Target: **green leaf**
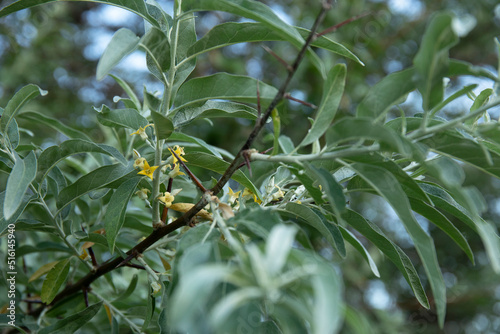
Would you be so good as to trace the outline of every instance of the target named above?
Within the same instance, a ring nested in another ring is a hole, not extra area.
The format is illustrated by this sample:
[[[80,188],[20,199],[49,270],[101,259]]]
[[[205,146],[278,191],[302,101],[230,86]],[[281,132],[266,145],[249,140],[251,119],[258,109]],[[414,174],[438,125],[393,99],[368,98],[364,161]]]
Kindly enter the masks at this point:
[[[305,173],[303,167],[297,168],[288,167],[291,172],[293,173],[306,189],[309,194],[314,200],[316,204],[323,204],[324,202],[323,198],[322,197],[323,194],[319,187],[313,185],[314,182],[307,173]]]
[[[429,309],[430,305],[417,272],[408,256],[404,253],[402,249],[384,235],[384,233],[374,224],[356,212],[349,209],[342,215],[343,220],[353,227],[370,241],[394,263],[410,286],[417,299],[422,306]]]
[[[319,183],[322,187],[328,199],[329,204],[336,216],[340,219],[340,213],[346,210],[346,199],[344,195],[342,186],[339,184],[337,182],[331,173],[321,168],[317,168],[309,164],[305,164],[305,167],[309,175],[314,176]]]
[[[280,224],[273,227],[266,241],[266,246],[265,265],[267,274],[274,276],[279,274],[284,267],[287,261],[288,255],[293,245],[297,231],[297,227],[291,225],[291,226]]]
[[[20,139],[19,132],[19,130],[17,122],[14,118],[10,123],[10,124],[7,130],[7,137],[9,141],[12,148],[15,149],[18,147]]]
[[[51,127],[53,129],[58,131],[64,135],[70,138],[75,139],[81,139],[89,141],[92,141],[92,139],[84,133],[67,126],[58,120],[54,118],[49,117],[40,113],[32,111],[27,111],[29,112],[24,112],[19,115],[20,118],[26,119],[31,121],[35,123],[37,127],[41,124]]]
[[[212,154],[215,156],[221,159],[222,159],[222,157],[218,150],[217,150],[212,146],[208,144],[203,140],[180,132],[173,132],[170,137],[171,142],[172,141],[182,141],[196,144],[205,149],[207,154],[208,153]]]
[[[171,64],[170,51],[170,46],[167,37],[164,32],[157,28],[153,27],[141,38],[139,44],[146,52],[146,58],[147,66],[151,73],[155,75],[161,82],[166,82],[166,77],[164,74],[169,68]]]
[[[355,171],[379,193],[393,208],[401,220],[413,241],[421,260],[427,275],[435,300],[439,325],[443,327],[446,308],[446,289],[442,275],[439,266],[433,240],[422,228],[416,220],[412,212],[408,198],[402,189],[397,180],[391,173],[379,167],[358,163],[348,166]]]
[[[454,59],[449,59],[449,66],[447,76],[453,77],[463,75],[469,75],[473,76],[486,78],[490,79],[494,81],[500,80],[492,73],[484,67],[478,66],[473,65],[468,62]]]
[[[248,0],[184,0],[182,3],[183,10],[200,11],[208,11],[212,10],[219,11],[223,11],[254,20],[263,24],[270,30],[278,33],[287,41],[299,49],[304,45],[304,40],[295,28],[287,24],[276,15],[272,9],[260,2]],[[320,58],[309,49],[308,54],[315,67],[324,75],[324,70]]]
[[[120,86],[125,92],[128,96],[133,102],[137,110],[141,110],[141,105],[140,101],[135,93],[128,83],[119,77],[112,74],[109,75],[120,85]]]
[[[103,53],[97,65],[96,76],[97,80],[102,80],[111,70],[114,67],[124,58],[136,49],[139,43],[139,37],[132,31],[126,28],[120,28],[113,36]]]
[[[127,206],[137,186],[141,179],[142,178],[138,176],[129,179],[121,184],[112,195],[105,212],[103,219],[106,231],[106,237],[110,251],[113,255],[116,238],[124,222]]]
[[[196,66],[196,58],[190,59],[186,60],[187,51],[197,40],[197,36],[195,26],[195,18],[193,13],[184,13],[182,19],[179,23],[179,27],[177,33],[178,39],[176,57],[177,60],[186,59],[182,64],[178,62],[177,67],[176,74],[172,91],[172,96],[176,96],[179,87],[184,83]]]
[[[414,211],[421,215],[437,226],[443,231],[450,236],[453,240],[465,253],[469,258],[474,265],[474,258],[473,253],[467,241],[461,232],[440,212],[433,207],[429,205],[418,200],[413,199],[409,198],[410,202],[413,211]]]
[[[284,154],[290,154],[295,148],[294,144],[290,137],[284,135],[280,135],[280,136],[278,139],[280,147]]]
[[[339,228],[342,234],[343,238],[347,241],[362,255],[365,260],[369,265],[373,273],[376,277],[380,278],[380,274],[376,265],[373,259],[368,251],[365,247],[355,236],[353,236],[355,235],[345,228],[339,225]]]
[[[105,154],[113,157],[124,165],[127,165],[127,161],[120,152],[113,147],[103,144],[98,144],[88,141],[77,139],[72,140],[67,140],[58,145],[51,146],[44,150],[40,155],[38,161],[38,176],[37,180],[41,182],[45,177],[56,164],[63,159],[71,155],[90,152]]]
[[[155,111],[151,111],[151,116],[155,127],[155,131],[157,138],[161,139],[165,139],[169,138],[172,133],[174,129],[174,125],[170,119]]]
[[[69,1],[84,1],[100,3],[120,7],[132,12],[140,16],[146,20],[150,23],[156,26],[159,24],[150,16],[146,9],[145,2],[141,1],[129,0],[66,0]],[[6,6],[0,10],[0,17],[2,17],[21,10],[48,3],[59,1],[62,0],[19,0],[7,6]]]
[[[308,133],[299,146],[305,146],[312,143],[324,134],[329,127],[335,116],[341,100],[344,91],[346,72],[346,68],[345,64],[337,64],[329,72],[325,83],[323,87],[323,93],[321,102],[318,109],[312,126]]]
[[[0,235],[7,229],[9,224],[16,224],[16,230],[17,228],[17,223],[19,223],[18,219],[24,211],[30,202],[38,196],[26,193],[25,193],[19,204],[18,208],[12,215],[8,220],[3,211],[5,199],[6,191],[0,193]]]
[[[5,199],[3,203],[3,213],[6,220],[9,220],[16,212],[23,202],[22,200],[29,186],[36,176],[37,160],[33,151],[31,151],[23,160],[14,151],[15,159],[15,164],[8,178],[5,193]]]
[[[85,324],[91,320],[99,311],[103,303],[102,301],[98,302],[98,303],[91,305],[80,312],[74,314],[63,319],[59,320],[54,324],[48,327],[41,329],[37,334],[63,334],[74,333]]]
[[[359,117],[363,117],[376,118],[384,114],[394,105],[403,102],[408,94],[417,88],[413,80],[416,70],[412,67],[407,69],[389,74],[371,88],[366,95],[357,108],[356,115]]]
[[[40,95],[44,96],[48,92],[43,90],[39,87],[35,85],[31,84],[26,86],[25,86],[15,93],[15,94],[9,101],[6,106],[0,119],[0,133],[5,134],[7,129],[9,128],[9,125],[21,108],[27,103],[34,98]],[[2,12],[0,10],[0,18]]]
[[[399,183],[407,195],[426,203],[432,204],[431,200],[426,193],[420,188],[419,184],[398,165],[394,161],[386,159],[383,155],[375,154],[369,154],[371,155],[352,156],[344,160],[351,161],[369,164],[380,167],[392,173]]]
[[[279,210],[280,214],[284,214],[289,217],[298,218],[318,231],[328,242],[331,246],[335,248],[342,257],[346,257],[346,252],[344,242],[338,226],[325,220],[320,212],[316,212],[304,205],[291,202],[286,204],[285,210]]]
[[[218,73],[213,75],[192,79],[181,86],[176,97],[175,105],[185,107],[189,105],[213,99],[225,99],[240,102],[253,103],[257,103],[257,80],[251,77],[234,75],[226,73]],[[278,90],[275,88],[262,82],[259,82],[260,99],[262,104],[269,104],[274,98]]]
[[[476,167],[500,179],[500,155],[493,152],[489,152],[482,147],[479,143],[471,139],[466,138],[456,132],[445,132],[443,133],[437,133],[427,139],[422,140],[422,142],[433,150],[448,156],[454,159],[457,159]]]
[[[327,145],[329,149],[334,148],[340,143],[349,141],[362,139],[379,141],[382,149],[400,153],[410,157],[416,150],[408,140],[395,131],[388,127],[374,122],[372,119],[360,117],[355,118],[345,117],[329,128],[326,134]]]
[[[129,174],[131,176],[136,173],[131,165],[126,166],[119,164],[115,164],[98,168],[80,178],[72,184],[62,190],[57,199],[57,207],[60,211],[67,205],[76,199],[84,195],[93,190],[104,188],[111,184],[113,182]]]
[[[211,50],[239,43],[251,42],[274,41],[280,41],[287,40],[280,33],[274,30],[270,30],[265,24],[258,22],[227,22],[218,25],[213,28],[199,40],[189,48],[187,56],[192,57]],[[322,48],[355,61],[364,66],[360,59],[344,46],[324,36],[321,36],[312,42],[311,46]],[[305,40],[311,32],[306,28],[294,27]]]
[[[175,128],[179,128],[188,124],[194,120],[200,118],[232,117],[236,117],[248,119],[256,119],[257,115],[256,109],[239,103],[224,101],[213,101],[209,100],[209,101],[204,102],[186,107],[180,108],[172,111],[172,121]]]
[[[483,90],[475,99],[473,104],[470,109],[470,113],[485,105],[488,101],[490,96],[494,93],[493,89],[488,88],[488,89]],[[471,126],[475,124],[483,115],[477,115],[476,117],[468,119],[465,123],[467,125]]]
[[[139,114],[137,110],[131,109],[111,109],[105,105],[102,105],[100,109],[94,108],[97,112],[97,118],[100,123],[106,126],[113,127],[121,127],[128,128],[136,130],[140,127],[144,127],[149,124],[148,120]]]
[[[477,230],[482,240],[491,263],[492,267],[497,274],[500,274],[500,238],[496,229],[493,224],[485,221],[479,217],[476,221]]]
[[[115,302],[120,300],[124,300],[130,296],[131,296],[135,289],[137,285],[138,281],[138,275],[136,274],[134,274],[125,292],[119,294],[117,298],[112,302]]]
[[[229,166],[229,163],[212,155],[206,153],[200,152],[189,152],[191,153],[186,153],[184,157],[187,161],[187,166],[191,165],[196,166],[213,171],[222,175]],[[239,170],[232,175],[232,179],[233,179],[245,187],[249,189],[260,198],[260,193],[255,186],[241,170]]]
[[[41,292],[41,302],[48,304],[52,302],[60,288],[65,281],[68,275],[70,267],[70,257],[57,263],[48,273],[42,287]]]
[[[443,100],[444,90],[443,77],[447,75],[449,59],[448,52],[451,47],[458,43],[458,38],[452,28],[452,15],[445,13],[437,13],[431,20],[424,34],[421,45],[413,61],[416,72],[416,83],[419,90],[422,95],[423,101],[422,107],[426,111],[431,109]]]

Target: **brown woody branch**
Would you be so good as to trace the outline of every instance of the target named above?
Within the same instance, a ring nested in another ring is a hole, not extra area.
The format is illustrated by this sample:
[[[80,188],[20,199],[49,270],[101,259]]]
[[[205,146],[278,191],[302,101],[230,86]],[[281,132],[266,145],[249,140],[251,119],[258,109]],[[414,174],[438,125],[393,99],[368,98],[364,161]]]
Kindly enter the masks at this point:
[[[317,29],[331,7],[332,0],[322,2],[322,8],[313,25],[310,33],[292,65],[285,81],[263,115],[257,119],[256,123],[253,130],[225,172],[214,187],[206,193],[215,195],[221,190],[240,166],[240,161],[244,152],[250,148],[258,134],[266,123],[272,111],[284,97],[290,82],[311,43],[315,39]],[[127,252],[127,259],[132,258],[142,253],[148,248],[163,237],[188,224],[195,215],[208,203],[206,198],[207,196],[202,196],[202,198],[188,211],[170,224],[162,226],[155,230],[145,239]],[[76,293],[89,288],[91,283],[100,277],[118,268],[125,260],[120,256],[117,257],[101,264],[74,284],[69,284],[59,293],[49,305],[44,305],[32,312],[31,315],[38,316],[46,306],[51,306],[64,299]]]

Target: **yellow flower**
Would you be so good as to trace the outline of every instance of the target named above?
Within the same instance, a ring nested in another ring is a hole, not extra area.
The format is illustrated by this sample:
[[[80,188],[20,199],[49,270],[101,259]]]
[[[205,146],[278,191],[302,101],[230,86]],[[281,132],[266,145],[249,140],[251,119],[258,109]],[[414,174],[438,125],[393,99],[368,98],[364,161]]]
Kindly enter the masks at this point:
[[[165,192],[163,196],[158,197],[158,201],[159,199],[166,207],[170,207],[171,206],[173,201],[174,201],[174,196],[169,192]]]
[[[131,135],[140,135],[140,137],[144,140],[146,140],[148,137],[145,131],[146,128],[150,126],[154,126],[154,124],[149,124],[144,127],[138,127],[140,128],[136,131],[130,134]]]
[[[139,198],[143,200],[147,200],[148,196],[148,192],[150,192],[150,190],[146,188],[143,188],[134,193],[139,197]]]
[[[181,173],[179,164],[175,164],[175,167],[173,169],[168,175],[170,178],[174,178],[180,175],[184,175],[186,174],[182,172]]]
[[[140,157],[136,159],[135,160],[133,166],[135,168],[137,168],[144,169],[144,165],[145,161],[147,163],[146,159],[141,157]]]
[[[153,175],[154,171],[159,167],[157,166],[149,166],[148,162],[145,160],[144,159],[144,164],[142,167],[142,171],[138,172],[138,174],[148,176],[152,181],[153,179]]]
[[[161,285],[157,282],[155,281],[156,282],[152,282],[151,285],[154,294],[158,293],[161,289]]]
[[[246,188],[245,188],[242,195],[243,198],[253,197],[254,201],[259,204],[263,203],[262,202],[261,200],[257,198],[257,197],[250,189]]]
[[[276,188],[278,188],[278,191],[273,194],[272,197],[273,200],[278,200],[284,197],[285,194],[284,193],[279,186],[275,185]]]
[[[174,155],[173,152],[175,152],[175,153],[183,162],[187,162],[188,161],[181,156],[185,155],[184,148],[177,145],[174,146],[174,151],[172,151],[169,147],[169,151],[171,152],[173,159],[173,163],[176,164],[178,160]]]
[[[241,193],[241,190],[235,193],[229,186],[229,194],[228,192],[229,200],[228,198],[229,203],[233,204],[235,201],[235,200],[239,198],[239,194]]]

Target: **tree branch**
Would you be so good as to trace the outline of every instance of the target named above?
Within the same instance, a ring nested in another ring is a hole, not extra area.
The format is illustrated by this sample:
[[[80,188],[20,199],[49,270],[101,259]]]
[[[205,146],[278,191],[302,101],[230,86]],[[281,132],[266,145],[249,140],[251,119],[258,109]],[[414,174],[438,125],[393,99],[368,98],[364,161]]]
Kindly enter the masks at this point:
[[[288,86],[299,65],[303,59],[308,48],[316,36],[316,32],[331,6],[332,0],[324,1],[322,8],[315,21],[308,37],[293,63],[285,81],[262,117],[258,118],[253,130],[225,172],[214,187],[206,193],[215,195],[220,191],[239,167],[243,152],[249,149],[257,136],[265,124],[275,106],[284,98]],[[38,316],[46,306],[51,306],[64,299],[89,287],[93,281],[118,267],[124,260],[120,255],[115,258],[111,259],[97,267],[92,271],[75,283],[67,285],[64,290],[57,294],[53,301],[48,305],[44,305],[32,312],[31,315]],[[152,232],[149,236],[126,253],[128,255],[142,254],[146,249],[163,237],[188,224],[195,215],[208,203],[206,198],[207,196],[203,196],[189,211],[171,223],[160,227]]]

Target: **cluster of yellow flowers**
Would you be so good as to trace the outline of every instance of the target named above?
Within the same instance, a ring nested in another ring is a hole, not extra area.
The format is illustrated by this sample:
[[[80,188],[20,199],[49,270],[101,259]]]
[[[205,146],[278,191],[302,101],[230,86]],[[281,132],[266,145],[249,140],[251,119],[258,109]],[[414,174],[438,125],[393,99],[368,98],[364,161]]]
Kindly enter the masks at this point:
[[[167,176],[171,179],[181,175],[186,175],[180,171],[180,166],[179,159],[184,162],[188,162],[183,156],[185,155],[184,148],[177,145],[175,145],[173,150],[169,148],[171,155],[164,163],[162,163],[161,171],[166,174],[168,172]],[[134,149],[134,154],[135,160],[133,166],[135,169],[139,169],[138,174],[146,176],[153,180],[155,171],[161,166],[150,166],[148,162],[145,158],[140,156],[139,152]],[[175,195],[181,190],[179,189],[171,192],[164,192],[163,195],[156,198],[167,207],[171,207]],[[143,140],[147,140],[146,128],[154,124],[149,124],[144,127],[141,127],[130,135],[139,135]],[[136,192],[136,195],[140,198],[147,201],[149,189],[143,188]]]

